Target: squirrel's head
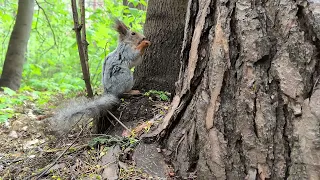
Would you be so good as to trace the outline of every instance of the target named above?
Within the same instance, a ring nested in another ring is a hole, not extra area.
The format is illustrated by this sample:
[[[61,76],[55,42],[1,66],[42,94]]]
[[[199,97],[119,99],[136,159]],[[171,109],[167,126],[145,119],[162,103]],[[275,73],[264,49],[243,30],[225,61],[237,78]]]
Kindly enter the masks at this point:
[[[145,36],[144,35],[137,32],[131,31],[124,23],[119,20],[116,20],[116,24],[115,28],[119,34],[119,41],[128,44],[130,44],[132,47],[133,48],[141,50],[141,53],[151,44],[150,41],[146,40]]]

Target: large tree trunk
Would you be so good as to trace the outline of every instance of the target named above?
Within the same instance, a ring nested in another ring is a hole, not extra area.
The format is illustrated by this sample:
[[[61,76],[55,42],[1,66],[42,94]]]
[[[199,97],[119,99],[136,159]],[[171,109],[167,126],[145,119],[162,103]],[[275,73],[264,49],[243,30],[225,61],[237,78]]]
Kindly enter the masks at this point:
[[[135,88],[148,90],[152,89],[169,91],[170,92],[174,92],[176,82],[178,77],[180,62],[179,60],[183,38],[185,19],[185,14],[187,6],[187,0],[149,0],[148,5],[146,21],[144,28],[144,35],[150,40],[152,44],[147,50],[142,64],[136,68],[135,73]]]
[[[145,136],[145,141],[160,136],[166,149],[166,154],[180,175],[186,177],[192,172],[197,172],[198,179],[308,179],[320,179],[320,103],[319,74],[320,30],[308,2],[304,0],[239,0],[235,1],[221,0],[189,0],[182,55],[183,63],[175,96],[172,103],[172,109],[164,119],[163,124],[154,132]]]
[[[20,86],[24,61],[25,59],[25,54],[27,47],[28,42],[30,35],[33,16],[34,8],[34,0],[19,0],[18,9],[16,20],[10,39],[7,52],[0,81],[0,87],[8,87],[14,90],[18,90]]]

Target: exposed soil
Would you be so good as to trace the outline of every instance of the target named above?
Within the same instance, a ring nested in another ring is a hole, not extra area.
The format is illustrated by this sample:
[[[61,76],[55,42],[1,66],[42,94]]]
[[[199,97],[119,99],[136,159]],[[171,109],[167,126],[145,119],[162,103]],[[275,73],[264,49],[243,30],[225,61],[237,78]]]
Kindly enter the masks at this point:
[[[138,140],[139,136],[155,127],[162,119],[168,108],[169,103],[157,100],[144,96],[138,96],[125,99],[114,115],[132,131],[129,132],[115,120],[112,121],[110,126],[105,134],[93,134],[87,127],[62,136],[58,136],[48,133],[44,117],[48,116],[52,112],[48,111],[41,115],[37,115],[31,108],[26,108],[22,110],[23,113],[16,118],[1,126],[0,131],[0,176],[4,179],[107,179],[133,179],[166,178],[173,174],[171,169],[165,164],[160,153],[156,145],[150,145],[140,144]],[[135,147],[138,147],[139,151],[134,153]],[[130,138],[126,137],[131,134]],[[134,132],[133,136],[130,132]]]

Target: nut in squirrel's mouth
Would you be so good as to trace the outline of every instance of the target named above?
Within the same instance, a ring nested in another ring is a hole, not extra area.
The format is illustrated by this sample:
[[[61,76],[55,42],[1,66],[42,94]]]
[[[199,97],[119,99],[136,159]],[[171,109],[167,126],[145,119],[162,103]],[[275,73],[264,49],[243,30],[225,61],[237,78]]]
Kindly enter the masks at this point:
[[[144,46],[147,47],[151,45],[151,42],[147,40],[144,38],[140,41],[139,41],[138,45],[141,45],[139,44],[144,43]]]

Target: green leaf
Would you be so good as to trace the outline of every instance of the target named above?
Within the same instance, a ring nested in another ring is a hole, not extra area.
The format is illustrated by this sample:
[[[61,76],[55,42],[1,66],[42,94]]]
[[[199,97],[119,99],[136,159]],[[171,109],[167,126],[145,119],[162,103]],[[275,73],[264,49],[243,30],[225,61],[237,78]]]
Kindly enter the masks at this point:
[[[10,89],[11,88],[3,87],[4,91],[4,93],[10,96],[12,96],[16,94],[16,92]]]
[[[169,99],[169,97],[165,94],[162,93],[159,95],[161,100],[166,101],[170,100]]]
[[[0,115],[0,123],[4,123],[5,122],[10,118],[13,117],[8,114],[4,114],[6,115]]]

